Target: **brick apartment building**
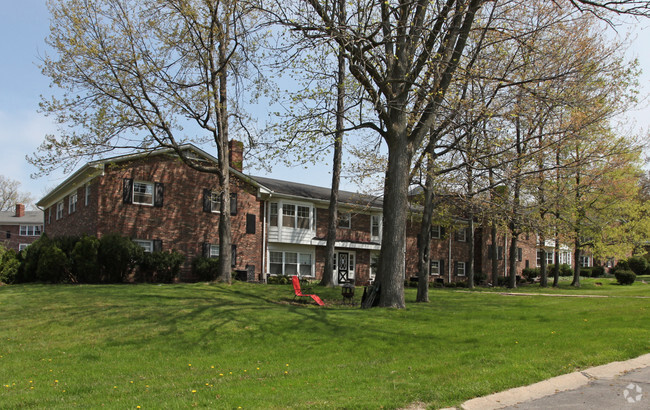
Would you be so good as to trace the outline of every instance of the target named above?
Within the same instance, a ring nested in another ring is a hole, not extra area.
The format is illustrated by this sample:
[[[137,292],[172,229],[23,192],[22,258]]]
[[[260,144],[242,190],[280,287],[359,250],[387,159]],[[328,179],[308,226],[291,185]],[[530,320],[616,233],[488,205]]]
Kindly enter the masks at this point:
[[[44,231],[51,236],[88,234],[98,237],[110,233],[117,233],[131,238],[147,251],[176,249],[187,257],[180,280],[190,280],[190,262],[197,255],[218,257],[218,236],[220,188],[216,176],[196,171],[183,164],[171,150],[161,149],[148,154],[126,155],[87,163],[37,203],[44,211]],[[242,171],[242,144],[231,140],[231,207],[233,271],[254,271],[257,278],[263,280],[269,275],[282,274],[321,278],[325,263],[325,249],[330,189],[268,178],[245,175]],[[382,199],[349,192],[341,192],[335,256],[335,281],[351,280],[364,285],[373,279],[381,245],[382,227]],[[469,246],[466,231],[461,222],[446,233],[443,227],[437,226],[432,230],[431,253],[432,280],[438,278],[449,283],[465,279]],[[415,276],[417,271],[417,223],[408,222],[406,276]],[[488,259],[489,239],[479,227],[475,236],[475,268],[487,271],[492,267]],[[523,241],[518,256],[518,274],[525,266],[537,266],[535,237]],[[507,257],[505,253],[507,238],[501,234],[497,245],[500,249],[499,268],[505,275]],[[185,145],[185,149],[197,158],[214,163],[216,158],[191,145]]]
[[[0,212],[0,243],[7,248],[19,251],[24,249],[40,237],[43,229],[43,212],[39,210],[35,211],[25,211],[25,204],[16,204],[15,211],[6,211]]]

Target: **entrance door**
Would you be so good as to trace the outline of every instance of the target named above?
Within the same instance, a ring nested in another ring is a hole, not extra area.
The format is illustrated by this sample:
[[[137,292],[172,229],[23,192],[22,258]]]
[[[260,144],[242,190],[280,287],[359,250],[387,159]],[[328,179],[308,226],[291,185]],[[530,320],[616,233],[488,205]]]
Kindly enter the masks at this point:
[[[338,267],[338,271],[337,282],[340,284],[349,282],[349,252],[338,252],[338,261],[337,265]]]

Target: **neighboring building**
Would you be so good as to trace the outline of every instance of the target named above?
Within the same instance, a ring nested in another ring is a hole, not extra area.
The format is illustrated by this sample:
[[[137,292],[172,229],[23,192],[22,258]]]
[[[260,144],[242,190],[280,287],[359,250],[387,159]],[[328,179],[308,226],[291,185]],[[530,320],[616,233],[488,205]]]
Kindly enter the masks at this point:
[[[50,237],[87,234],[99,237],[109,233],[117,233],[129,237],[148,251],[175,249],[187,256],[180,280],[191,280],[190,261],[197,255],[218,257],[218,236],[220,189],[215,175],[199,172],[182,163],[172,150],[162,149],[146,154],[121,156],[88,163],[42,199],[36,204],[44,209],[44,230]],[[330,189],[268,178],[249,176],[242,173],[242,144],[231,140],[231,209],[233,270],[254,272],[256,280],[265,280],[268,275],[296,275],[317,279],[321,278],[324,267]],[[374,279],[382,238],[382,198],[341,191],[339,195],[339,214],[335,247],[334,276],[336,282],[353,281],[358,284],[366,284]],[[469,248],[467,222],[460,219],[450,228],[434,226],[431,232],[431,281],[457,282],[467,278]],[[489,250],[491,246],[488,230],[478,226],[475,235],[475,271],[490,275]],[[420,226],[415,217],[407,226],[406,261],[406,277],[417,276],[417,235]],[[525,267],[536,266],[536,238],[522,236],[518,252],[517,274]],[[507,274],[507,235],[499,234],[498,240],[500,276]],[[197,159],[216,164],[215,158],[190,144],[183,147]]]
[[[0,241],[5,247],[19,251],[24,249],[40,237],[43,230],[43,211],[25,211],[25,204],[17,204],[14,211],[8,211],[0,212]]]

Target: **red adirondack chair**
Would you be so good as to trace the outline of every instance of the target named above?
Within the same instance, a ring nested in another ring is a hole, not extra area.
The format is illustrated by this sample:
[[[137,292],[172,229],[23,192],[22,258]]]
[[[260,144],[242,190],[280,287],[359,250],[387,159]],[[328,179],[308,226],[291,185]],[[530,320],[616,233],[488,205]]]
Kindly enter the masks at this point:
[[[300,282],[298,276],[294,275],[293,277],[292,275],[292,282],[294,290],[295,295],[294,296],[294,300],[298,297],[310,297],[320,306],[324,306],[324,304],[320,297],[314,294],[303,294],[301,290]]]

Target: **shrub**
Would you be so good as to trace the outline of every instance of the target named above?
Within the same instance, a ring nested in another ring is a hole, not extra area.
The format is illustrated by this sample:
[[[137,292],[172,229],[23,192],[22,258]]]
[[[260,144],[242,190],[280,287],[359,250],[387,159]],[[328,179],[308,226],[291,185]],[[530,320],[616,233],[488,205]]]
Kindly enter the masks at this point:
[[[20,265],[20,261],[16,252],[12,249],[7,249],[0,245],[0,283],[11,284],[15,282],[17,277]]]
[[[595,266],[591,268],[591,277],[597,278],[602,277],[605,275],[605,268],[602,266]]]
[[[561,264],[560,267],[560,276],[567,277],[573,276],[574,272],[570,265],[566,264]]]
[[[624,271],[631,270],[629,266],[628,261],[625,259],[623,259],[618,261],[615,267],[611,269],[610,273],[615,274],[617,271],[622,270],[626,270]]]
[[[619,284],[622,285],[630,285],[635,282],[636,278],[636,274],[633,272],[629,270],[617,270],[615,274],[616,279]]]
[[[180,252],[174,250],[170,252],[160,252],[144,253],[138,267],[138,276],[140,280],[156,283],[171,283],[178,275],[181,266],[186,257]]]
[[[273,276],[269,276],[267,279],[267,283],[270,284],[278,284],[283,285],[292,283],[291,278],[290,276],[279,275],[275,275]]]
[[[136,265],[141,261],[144,253],[142,248],[129,239],[116,234],[109,234],[104,236],[100,240],[100,245],[98,251],[98,261],[102,266],[103,270],[102,281],[108,283],[117,283],[126,281]]]
[[[649,271],[650,265],[647,260],[643,257],[637,256],[633,256],[635,257],[630,257],[627,261],[628,268],[637,275],[644,275]]]
[[[97,238],[85,235],[77,240],[70,254],[71,272],[76,281],[80,283],[99,283],[101,280],[101,268],[98,261],[98,257],[100,242]]]
[[[69,259],[61,249],[52,242],[51,241],[49,246],[44,247],[40,253],[36,272],[36,276],[38,280],[46,282],[59,283],[69,280]]]
[[[20,283],[33,282],[37,280],[37,272],[39,259],[42,252],[48,247],[52,245],[52,242],[44,232],[41,237],[32,243],[31,245],[21,252],[21,255],[23,260],[15,282]]]
[[[218,266],[219,258],[209,258],[201,256],[197,256],[192,260],[191,267],[192,274],[196,277],[198,281],[211,281],[215,280],[217,275],[218,270]]]
[[[526,279],[527,281],[531,282],[537,277],[540,275],[540,269],[538,268],[525,268],[522,270],[522,274]]]
[[[585,277],[591,277],[593,269],[590,267],[581,267],[580,272],[580,276]]]

